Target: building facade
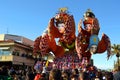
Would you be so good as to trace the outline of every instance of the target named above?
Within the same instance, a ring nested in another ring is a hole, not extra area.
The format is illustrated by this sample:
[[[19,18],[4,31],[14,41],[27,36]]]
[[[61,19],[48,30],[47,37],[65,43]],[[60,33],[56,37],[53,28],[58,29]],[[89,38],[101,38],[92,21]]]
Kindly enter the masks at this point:
[[[0,34],[0,65],[6,64],[7,62],[7,64],[16,65],[22,65],[33,66],[35,61],[34,62],[33,51],[33,47],[34,41],[31,40],[27,38],[21,36],[8,34]]]

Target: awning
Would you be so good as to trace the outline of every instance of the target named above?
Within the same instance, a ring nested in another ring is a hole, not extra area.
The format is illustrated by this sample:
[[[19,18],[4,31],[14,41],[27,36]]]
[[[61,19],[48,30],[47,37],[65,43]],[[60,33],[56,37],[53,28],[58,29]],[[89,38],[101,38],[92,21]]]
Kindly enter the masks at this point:
[[[11,47],[0,47],[1,50],[6,50],[10,48]]]
[[[32,62],[27,62],[29,63],[25,62],[13,61],[12,62],[13,64],[18,65],[23,65],[24,64],[28,66],[33,66],[34,64],[33,60]]]
[[[19,65],[23,65],[23,63],[18,61],[19,62],[15,61],[12,61],[13,64]]]

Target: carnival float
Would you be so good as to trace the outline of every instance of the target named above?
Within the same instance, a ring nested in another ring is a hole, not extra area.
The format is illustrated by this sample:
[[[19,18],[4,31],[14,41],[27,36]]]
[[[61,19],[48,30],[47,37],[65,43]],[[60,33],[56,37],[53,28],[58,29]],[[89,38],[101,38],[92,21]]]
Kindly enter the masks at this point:
[[[111,45],[109,37],[105,34],[103,33],[101,40],[100,40],[98,36],[99,34],[100,26],[98,20],[95,16],[93,12],[89,9],[85,12],[83,19],[81,19],[78,25],[78,34],[76,37],[75,31],[76,31],[75,27],[75,23],[73,15],[72,15],[67,12],[67,8],[60,8],[58,13],[55,16],[51,18],[46,29],[44,33],[35,39],[34,44],[34,46],[33,53],[39,55],[41,59],[42,58],[45,59],[45,57],[50,57],[49,59],[54,59],[52,65],[55,64],[56,64],[58,68],[62,69],[63,67],[66,68],[70,67],[75,68],[76,66],[79,67],[82,65],[84,65],[86,63],[90,63],[91,57],[94,54],[101,54],[107,51],[107,56],[109,59],[111,52]],[[82,28],[82,23],[84,26],[84,28]],[[48,66],[48,64],[46,61],[46,65]],[[51,57],[52,55],[54,58]],[[48,59],[46,60],[48,61]]]

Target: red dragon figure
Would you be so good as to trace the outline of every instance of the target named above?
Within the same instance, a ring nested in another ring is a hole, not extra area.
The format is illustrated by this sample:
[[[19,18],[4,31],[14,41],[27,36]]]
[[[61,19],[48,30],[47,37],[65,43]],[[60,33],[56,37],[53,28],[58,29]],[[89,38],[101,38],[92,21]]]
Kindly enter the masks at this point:
[[[38,53],[42,56],[46,56],[49,55],[50,52],[53,52],[56,57],[58,57],[62,55],[63,55],[64,51],[64,50],[61,46],[57,45],[56,44],[55,39],[50,37],[48,33],[48,29],[41,35],[43,36],[39,36],[39,37],[35,39],[34,43],[34,47],[33,51],[35,54]],[[60,52],[59,53],[59,54],[56,53]]]
[[[41,36],[37,38],[36,39],[34,42],[34,50],[33,48],[34,53],[40,53],[42,57],[43,56],[49,54],[49,52],[53,52],[53,53],[56,57],[60,57],[64,55],[65,51],[65,49],[72,50],[70,49],[75,49],[75,37],[76,39],[75,32],[75,25],[74,21],[73,16],[68,14],[67,12],[66,14],[67,8],[60,8],[60,12],[54,17],[51,19],[50,20],[48,27],[45,33]],[[58,40],[59,44],[57,44],[56,39],[57,37],[59,41]]]
[[[108,59],[111,53],[111,44],[108,36],[105,34],[102,35],[102,39],[100,40],[99,41],[98,34],[100,29],[98,21],[94,14],[89,10],[84,14],[84,22],[83,20],[84,28],[83,30],[82,26],[82,21],[81,19],[78,25],[78,32],[79,32],[77,37],[76,38],[75,44],[77,53],[80,59],[84,59],[82,58],[86,57],[89,63],[92,54],[96,54],[96,53],[100,54],[106,51],[107,50],[108,57],[107,55]]]

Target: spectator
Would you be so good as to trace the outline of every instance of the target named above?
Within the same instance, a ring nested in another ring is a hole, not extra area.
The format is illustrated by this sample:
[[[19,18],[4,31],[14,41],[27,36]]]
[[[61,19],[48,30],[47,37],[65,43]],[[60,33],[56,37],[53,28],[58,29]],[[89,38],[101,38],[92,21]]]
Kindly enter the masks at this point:
[[[118,69],[113,75],[114,79],[115,80],[120,80],[120,65]]]
[[[62,80],[61,71],[58,69],[53,69],[52,71],[51,69],[49,76],[49,80]]]
[[[26,80],[34,80],[35,76],[35,74],[33,72],[32,68],[30,67],[29,66],[26,74]]]

